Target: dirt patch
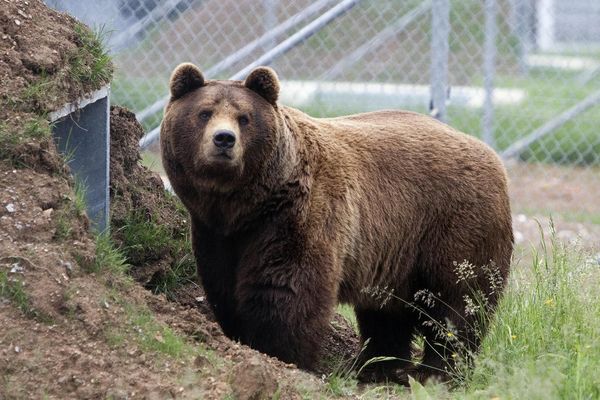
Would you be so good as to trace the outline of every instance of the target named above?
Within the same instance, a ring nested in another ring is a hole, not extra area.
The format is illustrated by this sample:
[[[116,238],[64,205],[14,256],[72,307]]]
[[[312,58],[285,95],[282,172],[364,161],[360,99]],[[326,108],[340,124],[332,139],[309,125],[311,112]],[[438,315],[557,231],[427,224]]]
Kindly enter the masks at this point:
[[[529,266],[533,248],[540,249],[541,232],[547,240],[552,236],[553,229],[557,239],[566,242],[575,242],[591,255],[600,261],[600,204],[597,200],[600,195],[600,169],[592,167],[587,168],[541,164],[531,164],[515,162],[507,164],[510,180],[509,188],[513,213],[513,225],[516,245],[515,260],[522,260],[521,264]]]
[[[507,165],[510,181],[510,192],[513,210],[517,212],[528,212],[543,211],[557,213],[572,213],[577,212],[595,215],[600,217],[600,204],[597,200],[600,195],[600,167],[580,167],[516,162],[512,162]]]

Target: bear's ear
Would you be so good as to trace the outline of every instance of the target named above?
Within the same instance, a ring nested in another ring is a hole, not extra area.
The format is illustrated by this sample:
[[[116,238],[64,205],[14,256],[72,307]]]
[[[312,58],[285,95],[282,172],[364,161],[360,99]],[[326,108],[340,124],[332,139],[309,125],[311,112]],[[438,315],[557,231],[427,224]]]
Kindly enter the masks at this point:
[[[254,91],[270,103],[274,105],[276,104],[278,98],[280,87],[279,80],[275,71],[268,67],[257,67],[249,74],[244,83],[247,88]]]
[[[203,86],[205,82],[201,71],[194,64],[188,63],[182,63],[176,67],[171,76],[170,81],[170,89],[172,100],[178,99],[187,93]]]

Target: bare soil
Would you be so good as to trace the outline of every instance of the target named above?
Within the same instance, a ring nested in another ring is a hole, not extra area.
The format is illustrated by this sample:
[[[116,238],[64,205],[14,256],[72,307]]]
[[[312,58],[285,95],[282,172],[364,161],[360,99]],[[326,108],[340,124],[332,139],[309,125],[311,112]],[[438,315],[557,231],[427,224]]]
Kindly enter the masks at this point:
[[[600,169],[590,167],[586,168],[543,164],[513,163],[507,166],[510,180],[509,188],[513,213],[513,225],[515,236],[515,260],[522,260],[525,265],[531,260],[532,249],[540,248],[541,232],[547,240],[552,236],[553,229],[556,238],[562,241],[576,243],[600,262],[600,189]]]

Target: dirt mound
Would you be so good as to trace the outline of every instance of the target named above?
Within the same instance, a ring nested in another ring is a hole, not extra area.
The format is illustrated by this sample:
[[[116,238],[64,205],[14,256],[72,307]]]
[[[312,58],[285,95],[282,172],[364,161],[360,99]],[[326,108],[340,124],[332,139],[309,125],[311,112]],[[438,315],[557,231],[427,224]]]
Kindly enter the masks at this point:
[[[36,109],[51,110],[71,99],[76,98],[78,93],[73,93],[69,90],[53,92],[52,96],[32,98],[40,93],[26,93],[34,83],[40,83],[43,79],[48,86],[51,77],[57,74],[68,75],[64,69],[70,54],[74,54],[77,49],[75,30],[76,21],[67,15],[58,13],[48,9],[39,1],[5,1],[0,9],[0,25],[2,30],[0,44],[0,52],[2,59],[0,66],[0,99],[11,101],[21,107],[34,105]],[[73,88],[64,78],[52,85],[64,85],[65,90]],[[0,117],[4,117],[12,110],[3,108],[0,112]]]
[[[138,141],[143,135],[143,130],[132,112],[119,107],[111,107],[111,152],[110,169],[111,227],[115,241],[122,249],[133,268],[131,272],[135,279],[145,286],[158,292],[164,292],[172,288],[159,287],[160,283],[165,283],[174,274],[173,270],[179,268],[187,268],[187,271],[178,271],[178,277],[193,278],[195,268],[192,262],[187,238],[188,230],[187,214],[180,204],[166,194],[162,181],[159,175],[150,171],[139,164],[140,156],[138,149]],[[173,282],[172,287],[181,282]]]
[[[12,164],[53,172],[65,173],[64,164],[57,155],[50,137],[48,122],[43,116],[68,102],[75,101],[82,95],[98,88],[109,81],[113,70],[110,59],[103,50],[97,36],[70,16],[50,10],[39,0],[22,1],[16,0],[4,0],[0,9],[0,92],[0,158],[10,160]]]

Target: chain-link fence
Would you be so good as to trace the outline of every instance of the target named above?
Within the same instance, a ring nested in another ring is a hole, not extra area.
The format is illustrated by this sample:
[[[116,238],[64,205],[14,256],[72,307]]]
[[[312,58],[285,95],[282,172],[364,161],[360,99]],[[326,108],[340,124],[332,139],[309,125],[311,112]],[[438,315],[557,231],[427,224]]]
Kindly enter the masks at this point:
[[[600,226],[600,64],[600,3],[596,0],[186,0],[106,0],[95,2],[72,0],[46,0],[49,5],[70,12],[94,27],[104,26],[117,69],[112,88],[112,102],[134,109],[147,131],[157,131],[171,70],[182,61],[190,61],[200,66],[208,78],[242,78],[248,65],[259,63],[273,66],[282,80],[282,102],[300,108],[314,116],[331,116],[387,108],[404,108],[432,114],[460,130],[482,138],[504,157],[511,179],[511,192],[514,211],[531,215],[552,213],[570,222]]]

